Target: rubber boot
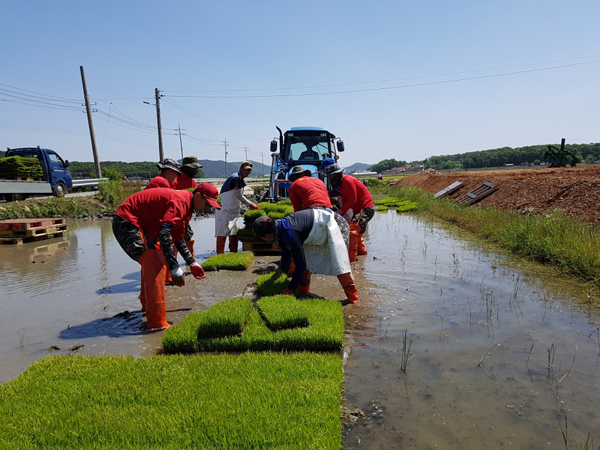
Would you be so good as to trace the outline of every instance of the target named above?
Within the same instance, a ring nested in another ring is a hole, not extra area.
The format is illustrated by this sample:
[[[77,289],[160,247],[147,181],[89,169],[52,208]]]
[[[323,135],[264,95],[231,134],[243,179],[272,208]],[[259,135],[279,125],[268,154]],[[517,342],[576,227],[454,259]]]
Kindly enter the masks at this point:
[[[359,239],[359,232],[360,228],[357,222],[350,222],[349,225],[350,230],[349,243],[349,259],[351,263],[357,260],[358,249]]]
[[[355,304],[358,300],[357,290],[356,286],[355,281],[351,272],[349,272],[344,274],[338,275],[338,279],[343,288],[346,295],[347,300],[351,303]]]
[[[141,272],[141,287],[139,299],[140,299],[141,307],[141,311],[144,312],[146,311],[146,299],[145,294],[144,277],[144,273],[142,269]]]
[[[294,273],[295,269],[295,263],[293,259],[291,259],[290,268],[288,271],[288,275],[292,275]]]
[[[229,237],[229,251],[232,252],[237,252],[238,250],[238,243],[239,241],[237,236],[231,235]]]
[[[360,255],[367,255],[368,253],[366,249],[363,237],[363,234],[359,233],[359,241],[357,250],[357,254]]]
[[[138,261],[142,267],[142,275],[148,329],[159,329],[171,327],[166,318],[165,289],[164,287],[166,274],[168,271],[166,260],[161,250],[146,250]]]
[[[300,283],[297,290],[298,294],[308,294],[310,291],[310,287],[311,273],[310,271],[305,269],[302,276]]]
[[[216,253],[219,254],[224,254],[225,250],[226,236],[217,236],[216,241]]]

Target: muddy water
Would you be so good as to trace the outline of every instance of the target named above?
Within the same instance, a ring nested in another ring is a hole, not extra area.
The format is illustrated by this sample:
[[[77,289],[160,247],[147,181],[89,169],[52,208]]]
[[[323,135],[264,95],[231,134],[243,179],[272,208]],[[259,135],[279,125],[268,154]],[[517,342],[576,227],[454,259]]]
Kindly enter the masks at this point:
[[[367,242],[369,255],[352,264],[361,298],[358,304],[344,307],[346,323],[345,370],[345,406],[363,411],[366,418],[344,428],[343,447],[380,449],[413,448],[564,448],[563,431],[571,448],[581,448],[589,433],[599,441],[600,417],[596,407],[600,398],[600,347],[599,310],[577,305],[589,293],[566,283],[550,283],[551,275],[505,261],[499,256],[476,249],[443,230],[394,212],[376,215],[370,226]],[[52,354],[126,354],[141,358],[159,352],[162,332],[146,333],[139,307],[139,266],[128,258],[115,241],[109,221],[69,222],[70,232],[64,238],[16,246],[0,246],[0,383],[14,378],[34,361]],[[210,272],[204,281],[187,277],[186,287],[167,287],[167,319],[175,324],[191,311],[205,309],[216,302],[242,294],[261,271],[272,266],[276,258],[260,256],[248,272]],[[214,249],[214,219],[193,220],[198,261],[208,257]],[[334,300],[344,297],[335,277],[313,276],[312,292]]]
[[[391,213],[376,216],[369,229],[368,254],[364,263],[364,277],[377,286],[366,289],[368,298],[353,310],[346,308],[347,330],[354,345],[348,346],[345,390],[346,406],[361,409],[367,418],[344,430],[344,448],[447,448],[513,448],[520,449],[565,448],[564,431],[570,448],[583,448],[589,436],[599,443],[600,417],[598,406],[600,399],[600,349],[599,310],[578,303],[587,299],[588,292],[574,284],[549,282],[551,274],[523,267],[472,247],[443,231],[409,217]]]
[[[145,318],[141,316],[139,299],[140,281],[139,265],[127,257],[114,238],[110,220],[88,222],[68,221],[69,231],[64,238],[27,243],[21,246],[0,245],[0,383],[15,377],[33,361],[52,354],[125,354],[137,357],[152,355],[161,349],[160,339],[163,332],[148,333],[144,330]],[[260,272],[275,257],[266,257],[258,261],[246,272],[210,272],[205,280],[197,280],[187,275],[185,287],[166,287],[167,319],[176,324],[192,310],[203,310],[218,301],[241,295],[248,284],[252,283]],[[214,219],[193,220],[191,224],[196,234],[196,258],[201,261],[208,257],[214,249]]]

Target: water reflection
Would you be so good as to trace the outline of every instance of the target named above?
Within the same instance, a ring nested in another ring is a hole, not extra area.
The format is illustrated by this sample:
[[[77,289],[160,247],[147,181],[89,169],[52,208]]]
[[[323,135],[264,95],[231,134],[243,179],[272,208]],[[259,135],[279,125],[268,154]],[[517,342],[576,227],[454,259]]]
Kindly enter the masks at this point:
[[[448,232],[410,217],[391,212],[377,217],[370,225],[365,275],[377,284],[377,300],[373,302],[375,332],[366,334],[359,328],[353,333],[355,342],[347,361],[345,391],[348,405],[361,408],[366,414],[366,420],[345,429],[344,447],[351,448],[498,448],[511,445],[519,449],[564,446],[561,430],[568,419],[568,445],[578,448],[586,439],[589,431],[594,438],[600,429],[596,405],[600,397],[598,381],[600,331],[597,325],[598,309],[579,303],[588,294],[576,284],[548,285],[525,269],[513,265],[494,254],[457,240]]]

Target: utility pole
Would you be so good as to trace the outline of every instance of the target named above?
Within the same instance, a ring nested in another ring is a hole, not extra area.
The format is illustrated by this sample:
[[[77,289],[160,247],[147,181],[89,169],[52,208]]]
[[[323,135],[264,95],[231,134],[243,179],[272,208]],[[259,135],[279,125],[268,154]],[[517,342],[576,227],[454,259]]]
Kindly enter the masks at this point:
[[[155,95],[157,118],[158,135],[159,155],[159,161],[162,162],[164,158],[163,146],[162,139],[162,129],[161,124],[160,107],[159,100],[161,96],[160,95],[158,88],[155,88]]]
[[[180,125],[178,122],[178,131],[180,143],[181,152],[182,162],[183,165],[184,154],[183,151],[182,140],[181,136],[182,136]]]
[[[89,99],[85,78],[84,70],[83,66],[80,66],[80,70],[82,81],[86,109],[89,129],[92,147],[94,161],[96,173],[98,178],[102,178],[101,170],[96,147],[95,136],[92,117]]]
[[[264,159],[263,161],[264,154],[265,153],[261,152],[261,161],[262,167],[263,171],[262,169],[262,173],[263,177],[265,175],[264,170]]]
[[[248,154],[247,146],[244,147],[245,151],[245,160],[248,161],[248,159],[247,152]]]
[[[227,177],[227,157],[228,153],[227,150],[227,146],[228,146],[226,138],[225,139],[224,143],[225,151],[225,177]]]

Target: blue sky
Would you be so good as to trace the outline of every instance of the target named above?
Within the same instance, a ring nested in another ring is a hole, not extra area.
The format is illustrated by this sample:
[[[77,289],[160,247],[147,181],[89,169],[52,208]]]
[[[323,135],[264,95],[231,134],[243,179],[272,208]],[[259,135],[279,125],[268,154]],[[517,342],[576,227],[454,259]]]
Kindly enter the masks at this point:
[[[600,141],[600,40],[598,32],[600,4],[597,0],[413,1],[218,1],[30,1],[4,1],[0,22],[0,147],[40,146],[54,149],[68,160],[92,161],[92,154],[79,67],[83,65],[89,94],[94,110],[93,119],[100,160],[138,161],[159,159],[154,105],[154,89],[159,88],[165,157],[181,158],[180,142],[176,129],[181,126],[184,154],[212,160],[224,160],[224,140],[228,142],[228,161],[248,159],[270,163],[269,142],[277,135],[275,125],[285,130],[295,126],[322,126],[343,139],[347,148],[340,164],[375,163],[388,158],[411,161],[444,154],[549,143],[587,143]]]

